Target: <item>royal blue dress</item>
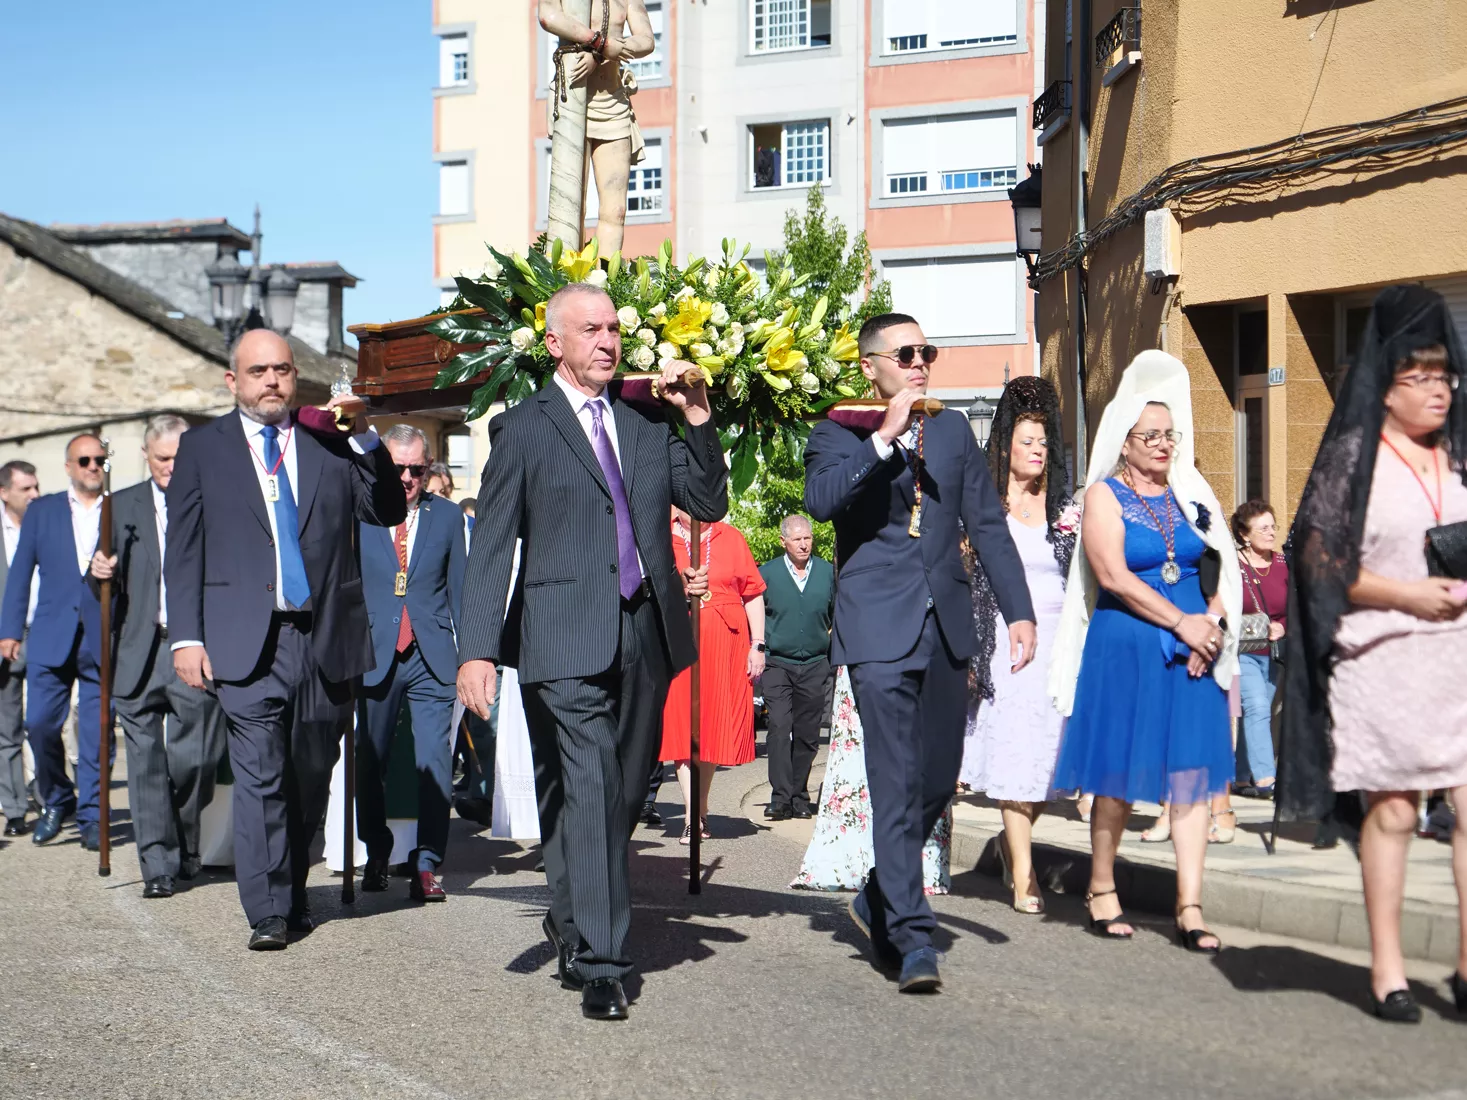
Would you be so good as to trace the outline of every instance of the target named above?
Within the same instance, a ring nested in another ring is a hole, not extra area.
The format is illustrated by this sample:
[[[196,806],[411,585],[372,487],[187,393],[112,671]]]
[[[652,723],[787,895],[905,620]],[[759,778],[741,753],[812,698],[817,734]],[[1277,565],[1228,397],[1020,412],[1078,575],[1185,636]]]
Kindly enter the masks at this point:
[[[1189,649],[1169,631],[1139,618],[1118,598],[1102,589],[1089,625],[1075,697],[1056,771],[1056,788],[1125,800],[1186,804],[1206,801],[1227,790],[1234,768],[1227,697],[1210,672],[1199,679],[1188,676]],[[1143,501],[1121,481],[1113,478],[1106,482],[1121,504],[1125,527],[1125,553],[1128,569],[1186,613],[1206,612],[1197,569],[1206,545],[1188,523],[1171,492]],[[1170,509],[1180,581],[1170,586],[1161,577],[1167,557],[1165,540],[1156,522],[1167,523],[1164,508]]]

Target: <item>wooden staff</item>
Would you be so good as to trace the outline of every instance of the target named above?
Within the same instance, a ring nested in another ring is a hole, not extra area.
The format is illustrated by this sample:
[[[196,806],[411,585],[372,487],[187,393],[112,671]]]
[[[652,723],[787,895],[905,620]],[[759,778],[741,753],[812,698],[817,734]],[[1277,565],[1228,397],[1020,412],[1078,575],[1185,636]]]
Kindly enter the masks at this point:
[[[111,698],[113,674],[112,659],[112,602],[113,580],[109,578],[100,581],[100,645],[99,694],[100,698],[99,801],[99,876],[110,877],[110,797],[112,730]],[[108,440],[102,439],[105,453],[103,461],[103,484],[99,526],[98,551],[109,558],[113,551],[112,529],[112,504],[110,490],[110,448]]]
[[[690,666],[690,746],[689,763],[691,799],[690,819],[689,894],[701,894],[700,851],[702,806],[700,788],[700,775],[701,683],[699,658]],[[694,571],[701,567],[701,546],[702,524],[697,518],[690,518],[690,566]],[[701,650],[700,624],[702,599],[697,597],[691,601],[690,618],[697,653]]]
[[[353,709],[353,719],[346,724],[343,735],[344,790],[343,809],[343,881],[341,897],[342,904],[353,904],[355,897],[354,874],[354,830],[356,806],[354,733],[357,717],[365,717],[365,702],[360,700]]]

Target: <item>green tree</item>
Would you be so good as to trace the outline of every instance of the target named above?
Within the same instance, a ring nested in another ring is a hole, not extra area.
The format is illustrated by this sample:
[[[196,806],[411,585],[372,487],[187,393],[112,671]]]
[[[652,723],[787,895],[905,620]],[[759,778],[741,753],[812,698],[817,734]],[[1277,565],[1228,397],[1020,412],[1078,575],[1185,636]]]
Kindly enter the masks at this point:
[[[783,553],[779,530],[784,517],[793,514],[805,514],[803,458],[792,454],[782,439],[777,437],[770,461],[761,465],[758,476],[747,491],[733,503],[727,520],[743,533],[756,560],[762,564]],[[815,554],[832,561],[834,546],[834,527],[828,523],[813,523]]]

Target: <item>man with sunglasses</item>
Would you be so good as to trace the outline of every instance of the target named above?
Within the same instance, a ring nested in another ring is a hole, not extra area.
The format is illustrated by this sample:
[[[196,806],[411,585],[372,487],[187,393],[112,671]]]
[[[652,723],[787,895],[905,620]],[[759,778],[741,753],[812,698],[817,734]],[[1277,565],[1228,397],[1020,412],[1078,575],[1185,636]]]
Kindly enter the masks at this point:
[[[0,657],[15,661],[25,638],[28,735],[35,760],[37,793],[43,810],[31,836],[34,843],[45,844],[57,837],[66,817],[75,815],[83,848],[99,849],[99,808],[100,695],[98,634],[100,622],[93,606],[85,615],[86,575],[98,544],[105,447],[96,434],[82,433],[67,443],[65,468],[70,484],[67,490],[36,499],[27,510],[0,607]],[[77,761],[75,786],[67,775],[62,730],[70,711],[72,685],[78,685]],[[40,582],[34,616],[27,635],[26,625],[32,578],[38,571]]]
[[[950,409],[931,416],[914,412],[938,354],[912,316],[892,313],[868,319],[859,335],[861,369],[887,407],[875,426],[846,426],[829,419],[812,429],[805,452],[805,503],[813,518],[835,524],[837,574],[830,660],[848,667],[863,730],[873,827],[874,867],[864,888],[847,908],[883,965],[900,971],[899,990],[910,993],[933,991],[941,982],[931,938],[937,924],[922,889],[922,847],[953,796],[961,761],[968,703],[967,662],[977,651],[969,584],[958,550],[965,530],[992,585],[1008,630],[1014,672],[1032,661],[1036,640],[1034,616],[1022,564],[989,472],[964,415]]]
[[[409,707],[417,772],[418,807],[416,844],[411,856],[410,898],[421,903],[447,900],[437,872],[446,851],[452,790],[452,724],[459,657],[455,638],[466,559],[463,513],[452,501],[424,492],[431,461],[426,435],[414,426],[400,423],[383,432],[382,441],[392,459],[407,502],[407,518],[392,529],[361,522],[359,540],[364,593],[369,614],[375,667],[363,676],[361,734],[357,741],[357,828],[368,852],[361,889],[373,893],[387,890],[394,836],[387,822],[386,791],[387,767],[404,700]]]

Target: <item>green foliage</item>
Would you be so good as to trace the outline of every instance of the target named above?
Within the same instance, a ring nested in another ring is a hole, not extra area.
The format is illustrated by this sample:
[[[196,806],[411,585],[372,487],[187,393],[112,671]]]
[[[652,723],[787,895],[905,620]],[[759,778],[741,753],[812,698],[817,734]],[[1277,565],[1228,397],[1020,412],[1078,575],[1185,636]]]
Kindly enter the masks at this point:
[[[735,499],[727,520],[744,535],[756,560],[762,564],[783,553],[779,530],[781,522],[788,514],[805,514],[803,499],[804,477],[802,460],[781,438],[776,440],[750,487]],[[829,561],[833,559],[834,533],[830,523],[813,523],[815,553]]]
[[[769,253],[769,270],[777,270],[787,259],[796,274],[807,279],[795,301],[808,308],[823,296],[838,304],[837,314],[843,320],[849,319],[852,333],[868,318],[892,310],[890,283],[876,279],[865,232],[858,233],[852,243],[847,229],[838,218],[828,217],[822,187],[812,187],[808,189],[804,215],[794,209],[787,211],[784,227],[784,249]]]

